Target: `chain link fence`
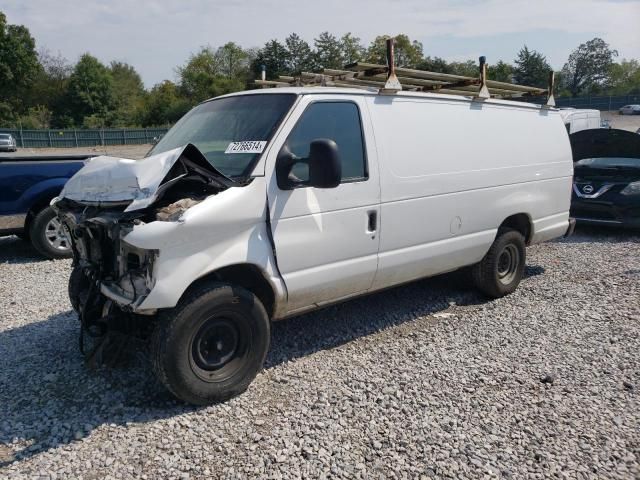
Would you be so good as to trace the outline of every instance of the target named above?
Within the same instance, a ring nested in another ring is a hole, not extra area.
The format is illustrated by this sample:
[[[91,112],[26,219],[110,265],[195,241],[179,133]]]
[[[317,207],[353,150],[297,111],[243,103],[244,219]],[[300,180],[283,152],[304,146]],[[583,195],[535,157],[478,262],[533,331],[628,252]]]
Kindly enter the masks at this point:
[[[152,143],[154,138],[163,135],[167,132],[168,128],[122,129],[82,129],[38,130],[0,129],[0,133],[9,133],[15,138],[18,147],[27,148],[52,148],[59,147],[63,148],[84,147],[111,145],[147,144]]]
[[[615,111],[626,105],[633,104],[640,104],[640,94],[635,95],[603,96],[560,97],[555,98],[557,108],[570,107],[584,109],[595,109],[603,111]],[[546,97],[535,97],[526,100],[533,103],[542,104],[546,103]]]

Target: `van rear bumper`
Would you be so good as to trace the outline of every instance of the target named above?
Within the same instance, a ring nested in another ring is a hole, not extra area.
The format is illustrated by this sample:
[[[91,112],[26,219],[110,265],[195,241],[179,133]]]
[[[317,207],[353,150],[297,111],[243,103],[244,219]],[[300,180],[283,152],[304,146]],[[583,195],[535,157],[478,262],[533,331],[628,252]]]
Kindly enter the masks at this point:
[[[560,213],[538,219],[533,221],[533,235],[529,244],[533,245],[565,236],[570,231],[572,218],[569,215],[569,211]]]
[[[570,236],[573,235],[575,229],[576,223],[576,219],[572,217],[570,217],[568,221],[569,221],[569,225],[564,235],[565,238]]]

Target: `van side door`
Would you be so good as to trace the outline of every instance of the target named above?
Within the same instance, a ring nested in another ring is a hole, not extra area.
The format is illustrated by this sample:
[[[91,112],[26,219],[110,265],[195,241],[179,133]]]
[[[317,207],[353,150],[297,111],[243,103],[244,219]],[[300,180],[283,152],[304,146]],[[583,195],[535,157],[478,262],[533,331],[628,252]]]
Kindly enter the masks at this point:
[[[303,96],[270,150],[267,165],[269,214],[276,253],[277,265],[286,285],[288,296],[288,313],[299,311],[367,291],[371,287],[377,269],[380,190],[376,152],[367,107],[362,96],[349,97],[311,94]],[[297,158],[308,158],[310,143],[317,139],[331,139],[337,144],[342,170],[341,182],[336,188],[319,188],[303,185],[308,178],[308,168],[303,164],[295,164],[291,173],[298,184],[291,189],[280,189],[277,182],[276,164],[279,153],[285,148]]]

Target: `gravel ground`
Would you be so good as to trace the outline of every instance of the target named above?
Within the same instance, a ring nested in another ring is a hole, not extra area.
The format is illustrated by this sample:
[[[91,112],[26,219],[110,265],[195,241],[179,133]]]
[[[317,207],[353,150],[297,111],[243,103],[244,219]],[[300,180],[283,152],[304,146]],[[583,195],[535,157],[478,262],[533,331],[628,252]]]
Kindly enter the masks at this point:
[[[312,478],[640,478],[640,237],[627,232],[580,230],[573,238],[529,248],[527,277],[514,295],[489,302],[461,284],[456,274],[421,281],[274,325],[273,347],[264,370],[244,395],[223,404],[198,409],[175,403],[149,375],[145,356],[132,354],[126,367],[88,371],[77,350],[77,319],[71,311],[65,294],[70,261],[40,261],[15,237],[0,239],[0,412],[0,478],[205,478],[209,477]]]

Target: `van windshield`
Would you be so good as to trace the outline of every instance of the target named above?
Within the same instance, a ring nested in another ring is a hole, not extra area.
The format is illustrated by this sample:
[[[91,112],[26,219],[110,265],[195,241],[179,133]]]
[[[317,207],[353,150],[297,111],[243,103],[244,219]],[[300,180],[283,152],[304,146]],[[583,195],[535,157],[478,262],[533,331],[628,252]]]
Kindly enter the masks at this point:
[[[235,178],[248,176],[257,160],[295,100],[296,94],[253,94],[222,98],[198,105],[181,118],[162,138],[147,156],[158,154],[191,143],[195,145],[212,165],[226,176]]]

